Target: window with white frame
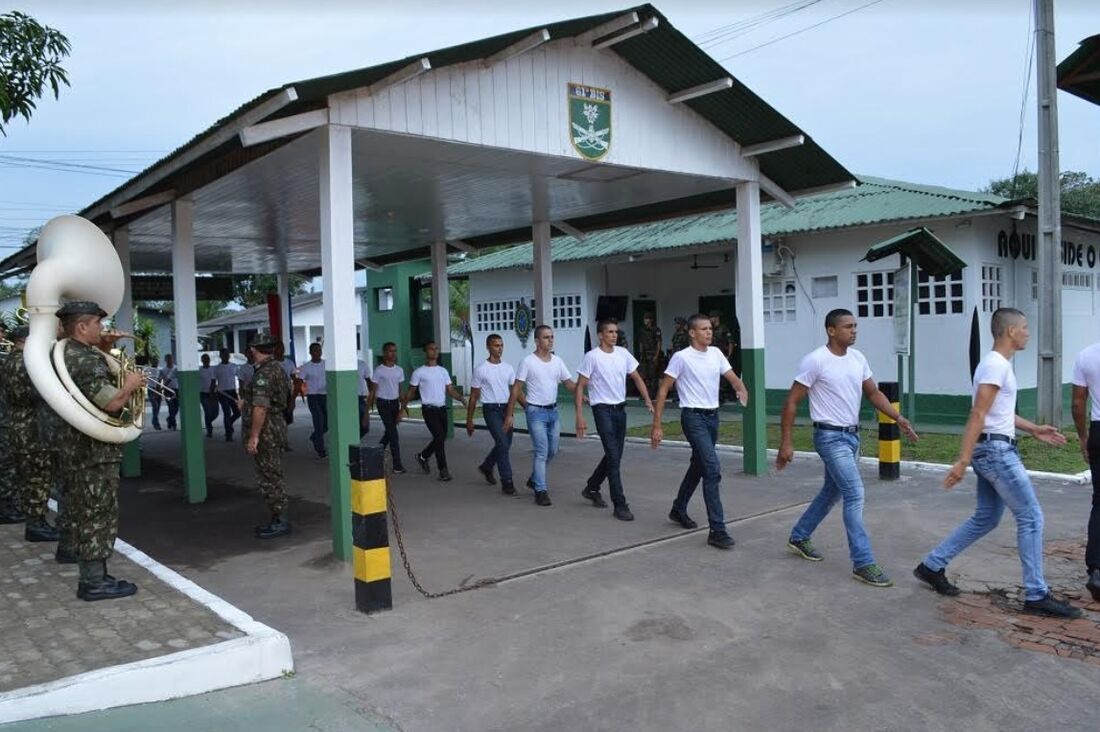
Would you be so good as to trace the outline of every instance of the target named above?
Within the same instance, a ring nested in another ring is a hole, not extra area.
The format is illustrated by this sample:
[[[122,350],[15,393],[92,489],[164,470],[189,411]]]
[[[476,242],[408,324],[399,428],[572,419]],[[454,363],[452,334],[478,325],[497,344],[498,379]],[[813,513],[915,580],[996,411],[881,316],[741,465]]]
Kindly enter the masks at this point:
[[[554,295],[552,302],[553,317],[551,326],[556,330],[579,329],[583,326],[583,320],[581,312],[581,296],[577,294],[569,294],[565,295]]]
[[[511,329],[518,300],[510,299],[508,300],[486,301],[475,303],[475,327],[478,332],[499,332],[504,330]]]
[[[1003,271],[1001,265],[982,264],[982,312],[991,313],[1001,307],[1004,297]]]
[[[1062,273],[1062,284],[1064,288],[1071,289],[1079,289],[1092,290],[1093,276],[1091,273],[1068,271]]]
[[[893,272],[873,272],[855,274],[856,288],[857,316],[861,318],[874,317],[893,317],[894,287]]]
[[[763,322],[793,322],[796,318],[796,287],[794,279],[772,278],[764,278],[763,287]]]
[[[931,315],[962,314],[964,309],[963,286],[961,271],[943,276],[933,276],[919,269],[917,293],[918,311],[920,315]]]

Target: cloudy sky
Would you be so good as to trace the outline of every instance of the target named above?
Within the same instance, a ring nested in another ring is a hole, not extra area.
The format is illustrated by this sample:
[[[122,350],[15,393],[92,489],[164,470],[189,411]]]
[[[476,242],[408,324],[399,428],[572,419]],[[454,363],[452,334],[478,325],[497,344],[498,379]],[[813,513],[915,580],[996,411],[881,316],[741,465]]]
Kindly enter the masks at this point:
[[[74,49],[66,64],[73,85],[58,100],[43,100],[30,123],[13,122],[0,142],[0,247],[0,256],[11,252],[28,229],[57,213],[78,210],[130,177],[123,171],[138,171],[260,92],[289,82],[365,66],[534,25],[627,7],[627,0],[500,1],[346,0],[201,2],[150,0],[35,0],[16,7],[68,35]],[[1011,172],[1016,154],[1032,13],[1030,0],[819,0],[781,17],[764,15],[796,5],[795,0],[664,0],[654,3],[681,32],[698,41],[735,76],[806,131],[853,172],[975,190]],[[1061,167],[1100,177],[1100,108],[1059,93]],[[1057,57],[1065,58],[1083,38],[1100,32],[1100,1],[1056,0]],[[1033,74],[1023,128],[1022,167],[1036,168],[1035,92]]]

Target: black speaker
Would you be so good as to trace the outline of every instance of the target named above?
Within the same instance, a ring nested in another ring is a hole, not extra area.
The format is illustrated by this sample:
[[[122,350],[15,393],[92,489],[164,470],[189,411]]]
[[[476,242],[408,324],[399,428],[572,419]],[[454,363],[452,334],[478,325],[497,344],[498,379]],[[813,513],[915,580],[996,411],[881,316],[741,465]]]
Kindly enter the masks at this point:
[[[620,322],[626,319],[628,304],[629,300],[628,296],[599,296],[597,305],[596,320],[613,319]]]

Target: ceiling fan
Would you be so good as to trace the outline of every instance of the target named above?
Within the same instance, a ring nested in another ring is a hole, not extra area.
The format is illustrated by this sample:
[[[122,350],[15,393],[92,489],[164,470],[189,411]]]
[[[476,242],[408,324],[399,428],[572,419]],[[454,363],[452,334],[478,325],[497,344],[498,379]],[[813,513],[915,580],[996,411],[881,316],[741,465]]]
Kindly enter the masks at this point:
[[[690,267],[691,270],[706,269],[718,268],[721,266],[716,264],[706,265],[707,264],[700,265],[698,262],[698,255],[693,255],[693,261]]]

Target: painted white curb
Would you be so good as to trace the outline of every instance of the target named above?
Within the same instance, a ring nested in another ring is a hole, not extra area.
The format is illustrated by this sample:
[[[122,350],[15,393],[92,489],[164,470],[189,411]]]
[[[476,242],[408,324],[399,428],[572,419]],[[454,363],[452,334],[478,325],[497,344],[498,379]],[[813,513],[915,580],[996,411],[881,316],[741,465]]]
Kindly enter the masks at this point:
[[[46,683],[14,690],[0,694],[0,724],[52,716],[68,715],[128,705],[172,699],[277,678],[293,671],[294,665],[289,640],[284,634],[256,621],[246,613],[195,584],[122,540],[116,540],[115,550],[153,574],[160,580],[213,612],[246,635],[239,638],[144,660],[100,669]]]

